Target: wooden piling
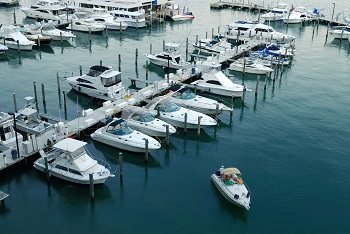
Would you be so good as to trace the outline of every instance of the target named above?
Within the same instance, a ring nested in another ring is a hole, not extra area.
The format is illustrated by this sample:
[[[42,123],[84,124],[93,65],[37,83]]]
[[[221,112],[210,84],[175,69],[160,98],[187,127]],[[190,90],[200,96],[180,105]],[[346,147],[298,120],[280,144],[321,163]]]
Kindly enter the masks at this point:
[[[268,74],[265,75],[264,89],[266,92],[267,82]]]
[[[122,21],[121,20],[119,25],[120,27],[120,33],[122,33]]]
[[[163,38],[163,51],[165,51],[165,40]]]
[[[46,101],[45,94],[44,83],[41,84],[42,90],[42,96],[44,108],[46,105]]]
[[[196,41],[195,41],[197,45],[198,43],[198,35],[196,35]]]
[[[165,125],[166,129],[166,146],[169,147],[169,133],[170,135],[169,130],[169,125],[167,125],[169,124]]]
[[[121,71],[121,56],[122,55],[118,54],[118,69],[120,73]]]
[[[214,38],[214,28],[212,28],[212,38]]]
[[[187,111],[184,116],[184,131],[186,134],[187,130]]]
[[[186,38],[186,59],[188,55],[188,38]]]
[[[17,114],[17,106],[16,99],[16,95],[17,94],[13,93],[13,97],[14,109]]]
[[[219,105],[217,102],[216,107],[215,116],[215,120],[219,119],[218,118],[219,110]]]
[[[206,30],[206,40],[208,37],[208,32]]]
[[[64,105],[64,109],[65,117],[67,114],[67,110],[66,99],[66,95],[65,91],[63,91],[63,95]]]
[[[148,66],[148,61],[146,61],[146,80],[148,80],[148,71],[149,67],[148,69],[149,64]]]
[[[13,14],[14,20],[14,25],[18,24],[16,22],[16,16],[15,7],[14,10]]]
[[[257,75],[256,89],[255,92],[255,97],[257,97],[258,93],[258,89],[260,77],[260,75]]]
[[[62,31],[61,33],[60,31],[60,37],[61,45],[63,42]]]
[[[148,163],[148,153],[149,155],[148,148],[148,139],[146,138],[144,138],[145,144],[145,163]]]
[[[50,172],[48,168],[48,163],[47,156],[44,156],[45,171],[46,177],[48,182],[50,179]]]
[[[91,28],[89,28],[89,38],[90,48],[91,46],[91,41],[92,43],[91,36]]]
[[[41,47],[41,43],[39,35],[37,37],[38,45],[39,49]]]
[[[79,65],[79,73],[81,77],[82,75],[82,65]]]
[[[94,184],[93,173],[89,173],[90,188],[90,197],[93,202],[95,196],[94,195]]]
[[[17,46],[18,54],[20,54],[20,49],[19,40],[15,41],[17,42]]]
[[[119,152],[119,157],[118,158],[119,162],[120,176],[121,181],[123,177],[123,156],[122,152]]]
[[[200,135],[200,121],[202,117],[203,116],[198,116],[198,120],[197,131],[197,136],[199,139]]]
[[[136,48],[135,55],[135,65],[137,65],[138,55],[138,48]]]
[[[34,92],[35,101],[37,104],[37,93],[36,86],[36,82],[33,82]]]
[[[58,94],[60,100],[60,95],[61,91],[60,86],[59,75],[57,71],[57,76],[56,74],[57,80]]]
[[[242,100],[242,105],[244,106],[245,99],[246,91],[246,87],[244,86]]]
[[[242,85],[244,85],[245,76],[246,66],[246,60],[244,57],[243,71],[242,81]]]
[[[150,54],[152,54],[152,42],[150,45]]]

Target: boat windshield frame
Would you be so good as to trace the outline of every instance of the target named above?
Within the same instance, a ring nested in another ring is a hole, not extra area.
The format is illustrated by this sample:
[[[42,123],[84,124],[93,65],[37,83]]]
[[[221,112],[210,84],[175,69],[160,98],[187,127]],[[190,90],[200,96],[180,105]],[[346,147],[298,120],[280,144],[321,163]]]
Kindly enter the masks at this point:
[[[181,109],[180,108],[180,107],[175,104],[175,103],[171,101],[166,101],[168,102],[163,103],[160,105],[159,106],[160,111],[168,113],[175,112]]]

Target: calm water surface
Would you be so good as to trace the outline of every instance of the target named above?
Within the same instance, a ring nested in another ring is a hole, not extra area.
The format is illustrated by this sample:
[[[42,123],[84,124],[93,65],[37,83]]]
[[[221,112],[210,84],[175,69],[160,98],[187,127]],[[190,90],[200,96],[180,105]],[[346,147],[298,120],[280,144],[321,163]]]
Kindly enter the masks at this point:
[[[195,131],[189,131],[186,135],[181,129],[172,137],[169,149],[164,146],[159,150],[150,154],[149,163],[145,165],[143,155],[124,152],[124,180],[108,179],[104,185],[95,187],[95,203],[90,202],[88,187],[74,185],[52,177],[50,184],[46,182],[44,174],[37,171],[31,166],[35,157],[26,165],[22,164],[0,173],[0,189],[11,195],[6,200],[5,207],[0,207],[0,221],[1,233],[23,233],[29,230],[39,233],[94,233],[104,231],[123,233],[203,233],[225,232],[236,233],[347,233],[350,227],[346,220],[350,206],[348,200],[350,194],[349,181],[349,128],[350,50],[347,40],[341,43],[330,36],[326,39],[327,27],[323,25],[287,26],[277,23],[272,26],[279,30],[296,36],[296,55],[291,67],[285,67],[283,75],[274,82],[269,78],[265,93],[262,81],[259,85],[259,92],[256,99],[253,92],[247,94],[244,107],[238,99],[231,119],[229,115],[221,115],[218,127],[205,129],[198,140]],[[88,34],[76,33],[77,38],[69,43],[54,42],[50,47],[21,53],[21,60],[15,51],[9,52],[8,59],[0,58],[0,75],[2,80],[0,106],[1,111],[13,111],[12,93],[16,93],[18,107],[24,106],[23,97],[33,94],[33,82],[37,83],[40,111],[44,113],[40,84],[45,83],[47,113],[64,118],[63,110],[58,103],[56,72],[61,76],[78,74],[80,64],[85,72],[102,59],[104,65],[118,67],[118,54],[121,54],[123,83],[127,88],[130,83],[128,77],[145,78],[145,53],[149,53],[151,43],[153,52],[162,50],[162,40],[184,44],[181,48],[184,55],[186,38],[193,43],[197,34],[202,39],[213,30],[224,32],[224,25],[235,20],[258,17],[256,13],[226,9],[219,11],[209,9],[210,1],[194,0],[186,5],[197,16],[193,22],[176,23],[167,21],[164,25],[154,24],[151,29],[138,30],[128,29],[122,33],[94,34],[90,47]],[[231,204],[223,198],[210,180],[210,175],[222,165],[239,167],[252,192],[251,210],[247,212]],[[61,79],[61,89],[67,91],[68,119],[75,119],[78,110],[99,107],[101,103],[71,91],[69,86]],[[93,130],[84,132],[81,139],[88,142],[88,150],[96,157],[106,160],[112,166],[112,170],[118,175],[117,149],[93,141],[88,137]],[[284,1],[290,4],[323,8],[326,15],[331,16],[333,4],[323,0],[316,4],[299,1]],[[13,8],[0,8],[0,24],[6,25],[13,22]],[[342,12],[350,13],[350,3],[341,0],[335,2],[335,15]],[[149,80],[156,81],[164,75],[162,70],[150,65]],[[255,91],[256,76],[245,76],[245,84]],[[237,82],[242,82],[242,74],[229,72],[225,67],[224,73],[234,75]],[[17,8],[17,22],[23,21],[24,15]],[[139,52],[138,63],[135,67],[135,51],[137,47]],[[28,6],[36,1],[23,1],[22,6]],[[180,0],[180,8],[186,1]]]

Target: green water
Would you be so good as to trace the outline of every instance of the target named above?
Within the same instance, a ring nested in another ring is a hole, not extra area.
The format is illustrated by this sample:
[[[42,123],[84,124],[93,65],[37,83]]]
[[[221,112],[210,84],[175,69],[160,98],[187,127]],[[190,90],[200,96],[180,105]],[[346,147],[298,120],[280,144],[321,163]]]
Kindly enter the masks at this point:
[[[80,139],[88,142],[87,148],[96,157],[108,161],[117,176],[113,179],[108,179],[104,185],[95,187],[95,201],[90,203],[89,187],[74,185],[53,177],[48,185],[44,174],[31,167],[35,157],[30,159],[27,166],[23,163],[0,173],[0,189],[11,195],[0,208],[0,233],[22,233],[26,232],[47,233],[95,233],[99,232],[132,233],[212,233],[216,232],[241,233],[347,233],[350,227],[347,221],[349,205],[349,129],[350,48],[347,40],[341,43],[330,36],[326,39],[327,27],[323,25],[290,26],[287,31],[285,25],[278,24],[273,25],[277,30],[297,36],[296,46],[297,50],[291,67],[285,67],[282,75],[274,82],[269,78],[265,92],[263,78],[260,80],[257,98],[253,92],[247,94],[244,106],[236,99],[233,115],[221,115],[218,127],[203,130],[198,140],[195,131],[180,131],[171,137],[169,150],[164,143],[161,149],[150,154],[149,163],[145,164],[143,155],[124,152],[124,180],[119,180],[118,150],[91,140],[88,136],[94,129],[85,132]],[[188,5],[197,17],[193,22],[156,24],[151,29],[137,30],[128,29],[122,33],[109,31],[107,40],[103,34],[93,34],[90,48],[88,34],[77,33],[77,38],[70,44],[53,43],[49,48],[21,53],[21,60],[16,51],[9,52],[8,59],[0,58],[1,94],[0,111],[13,111],[12,93],[16,93],[18,107],[24,105],[23,97],[33,94],[33,82],[37,83],[40,112],[44,111],[41,95],[41,83],[45,84],[47,112],[64,118],[64,112],[58,103],[56,72],[62,75],[78,74],[80,64],[85,72],[102,59],[104,65],[118,67],[118,53],[122,59],[121,67],[123,82],[127,88],[130,83],[128,77],[145,78],[145,58],[141,55],[149,52],[151,42],[154,53],[162,49],[162,40],[183,43],[181,49],[184,55],[186,38],[193,43],[197,34],[201,39],[214,28],[216,33],[218,25],[223,33],[225,24],[252,14],[247,12],[229,10],[209,11],[209,3],[201,5],[197,0]],[[210,177],[221,165],[238,167],[251,190],[251,210],[247,212],[226,201],[211,182]],[[67,91],[68,119],[74,119],[78,110],[99,107],[101,103],[71,91],[68,85],[61,80],[61,89]],[[164,71],[151,66],[148,80],[160,80]],[[0,22],[10,21],[12,10],[0,8]],[[245,76],[245,84],[255,91],[256,76]],[[235,75],[236,82],[242,82],[242,75],[225,70],[226,74]],[[135,67],[135,51],[137,47],[139,52],[138,63]]]

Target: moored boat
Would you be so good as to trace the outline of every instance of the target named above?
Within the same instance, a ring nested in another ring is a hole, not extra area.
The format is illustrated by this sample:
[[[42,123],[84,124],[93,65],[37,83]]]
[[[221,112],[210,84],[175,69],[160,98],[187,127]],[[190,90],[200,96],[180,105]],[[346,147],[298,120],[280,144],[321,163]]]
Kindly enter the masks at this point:
[[[172,20],[176,21],[180,21],[191,20],[195,18],[195,16],[191,13],[193,12],[185,12],[185,13],[172,16],[172,18],[171,16]]]

